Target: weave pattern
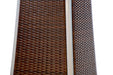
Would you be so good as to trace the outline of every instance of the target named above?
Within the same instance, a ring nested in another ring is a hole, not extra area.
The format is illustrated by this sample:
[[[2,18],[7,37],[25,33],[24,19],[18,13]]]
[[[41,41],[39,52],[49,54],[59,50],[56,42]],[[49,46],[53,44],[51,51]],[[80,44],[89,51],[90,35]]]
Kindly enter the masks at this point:
[[[67,75],[67,67],[66,48],[66,33],[65,14],[65,1],[63,0],[21,0],[20,3],[20,8],[19,21],[18,34],[17,41],[16,54],[14,71],[14,75]]]
[[[74,72],[75,74],[73,75],[96,75],[95,59],[94,48],[93,34],[92,21],[91,4],[90,0],[72,0],[72,15],[73,19],[72,17],[73,21],[72,19],[73,27],[73,47],[74,55],[73,53],[74,57]]]

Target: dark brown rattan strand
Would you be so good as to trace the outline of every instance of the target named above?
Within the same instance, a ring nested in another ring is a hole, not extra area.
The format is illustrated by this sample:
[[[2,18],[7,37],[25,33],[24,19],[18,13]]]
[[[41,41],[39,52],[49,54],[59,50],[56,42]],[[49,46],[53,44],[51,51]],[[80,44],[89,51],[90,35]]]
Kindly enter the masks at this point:
[[[15,66],[14,71],[14,75],[67,75],[67,70],[66,45],[66,33],[65,14],[65,1],[63,0],[21,0],[20,5],[19,24],[18,31],[17,44],[16,51]]]
[[[91,5],[91,1],[89,0],[72,0],[72,17],[73,21],[72,19],[73,27],[73,41],[74,57],[74,72],[75,74],[73,75],[96,75],[95,59],[94,43],[93,39],[93,35],[92,20]]]

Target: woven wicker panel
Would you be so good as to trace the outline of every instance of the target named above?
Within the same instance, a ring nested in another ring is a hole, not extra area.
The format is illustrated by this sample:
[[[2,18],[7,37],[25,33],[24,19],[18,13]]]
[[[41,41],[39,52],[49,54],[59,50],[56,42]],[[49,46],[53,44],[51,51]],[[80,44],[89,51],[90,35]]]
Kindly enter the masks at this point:
[[[72,4],[73,2],[72,7],[72,11],[73,15],[72,13],[73,21],[72,19],[73,25],[73,44],[74,46],[73,45],[74,51],[74,70],[75,74],[73,75],[96,75],[95,59],[94,48],[93,33],[92,22],[91,7],[91,1],[89,0],[71,0],[73,1]]]
[[[67,70],[66,46],[66,33],[65,14],[65,1],[63,0],[21,0],[20,5],[19,24],[18,31],[17,44],[16,51],[15,66],[14,71],[14,75],[67,75]]]

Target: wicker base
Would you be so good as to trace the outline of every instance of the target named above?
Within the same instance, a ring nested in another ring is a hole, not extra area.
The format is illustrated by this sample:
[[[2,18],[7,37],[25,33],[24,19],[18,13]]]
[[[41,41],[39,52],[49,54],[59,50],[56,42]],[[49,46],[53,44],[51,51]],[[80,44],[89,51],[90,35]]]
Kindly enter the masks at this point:
[[[67,53],[66,48],[67,50],[66,43],[66,19],[65,4],[65,0],[20,0],[20,8],[19,17],[18,32],[17,36],[16,53],[15,60],[14,71],[13,75],[67,75],[68,70],[67,61]],[[91,4],[90,0],[72,0],[72,13],[73,41],[73,47],[74,75],[96,75],[95,58],[94,49],[93,36],[92,23],[91,8]]]

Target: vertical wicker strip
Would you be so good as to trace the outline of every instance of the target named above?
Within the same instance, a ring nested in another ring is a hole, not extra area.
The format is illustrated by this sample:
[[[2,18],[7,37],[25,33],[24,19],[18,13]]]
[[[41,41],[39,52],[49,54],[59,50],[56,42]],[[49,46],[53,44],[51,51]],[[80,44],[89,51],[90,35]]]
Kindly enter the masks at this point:
[[[73,7],[72,9],[73,21],[72,19],[73,23],[73,42],[74,58],[74,72],[75,74],[73,75],[96,75],[95,59],[94,48],[93,34],[92,21],[91,4],[91,0],[71,0],[73,1],[72,4],[73,2],[72,7]]]
[[[66,46],[66,33],[65,14],[65,1],[63,0],[21,0],[20,3],[19,23],[18,30],[17,42],[16,51],[15,64],[14,71],[14,75],[67,75],[67,69]]]

